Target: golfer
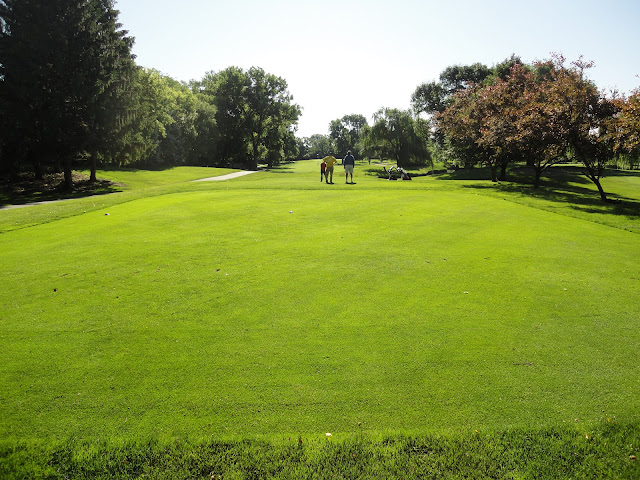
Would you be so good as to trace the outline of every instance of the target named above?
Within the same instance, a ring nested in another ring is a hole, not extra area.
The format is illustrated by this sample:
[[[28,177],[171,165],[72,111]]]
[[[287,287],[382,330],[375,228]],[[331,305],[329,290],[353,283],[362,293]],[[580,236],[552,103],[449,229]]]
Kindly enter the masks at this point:
[[[334,184],[333,179],[334,165],[339,161],[330,154],[322,159],[324,163],[326,163],[325,175],[327,184]]]
[[[345,184],[353,184],[353,174],[355,163],[355,159],[349,150],[343,160],[343,164],[345,171]],[[350,175],[351,182],[348,181]]]

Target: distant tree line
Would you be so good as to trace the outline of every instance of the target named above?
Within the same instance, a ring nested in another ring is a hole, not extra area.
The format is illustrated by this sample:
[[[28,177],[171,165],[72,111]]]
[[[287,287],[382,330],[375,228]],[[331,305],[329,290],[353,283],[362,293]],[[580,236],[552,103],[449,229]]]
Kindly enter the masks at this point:
[[[392,160],[402,167],[431,165],[431,155],[429,146],[431,142],[428,122],[415,116],[410,110],[403,110],[388,108],[382,108],[373,115],[373,125],[369,125],[365,116],[354,114],[348,115],[330,122],[328,135],[317,134],[307,138],[298,139],[299,158],[321,158],[330,153],[343,157],[350,150],[358,158],[371,158]]]
[[[302,109],[294,103],[285,80],[254,66],[246,71],[237,67],[207,73],[201,81],[179,82],[155,70],[138,67],[131,52],[134,39],[120,26],[113,0],[0,0],[0,173],[16,178],[22,172],[31,170],[37,179],[50,170],[64,172],[66,188],[73,188],[72,168],[90,169],[92,181],[99,166],[135,166],[151,168],[180,165],[230,166],[254,169],[262,162],[271,166],[288,159],[317,158],[331,153],[341,158],[349,149],[359,158],[390,159],[402,167],[432,165],[434,161],[461,166],[488,165],[493,181],[505,179],[508,165],[524,162],[534,168],[534,185],[538,185],[543,172],[553,164],[566,161],[581,162],[587,177],[597,186],[603,201],[607,198],[599,182],[605,167],[613,162],[635,165],[640,152],[640,88],[627,96],[603,94],[584,74],[593,64],[579,60],[568,65],[560,55],[528,66],[515,55],[490,68],[482,64],[449,66],[436,81],[422,84],[412,93],[410,110],[382,108],[373,115],[371,126],[363,115],[351,114],[330,122],[327,133],[298,139],[294,136]]]
[[[272,165],[297,156],[298,148],[294,134],[301,111],[288,92],[286,81],[259,68],[245,70],[235,67],[206,74],[202,80],[183,84],[154,70],[138,67],[131,52],[134,39],[120,26],[113,0],[0,0],[0,172],[15,178],[21,171],[31,170],[38,179],[48,170],[64,171],[66,188],[72,189],[72,168],[90,169],[93,180],[98,165],[157,167],[181,165],[235,166],[254,169],[261,161]]]
[[[607,97],[584,73],[594,65],[581,59],[568,65],[561,55],[526,66],[518,56],[514,55],[491,68],[479,63],[450,66],[441,73],[439,80],[419,85],[411,97],[412,110],[382,108],[373,115],[373,125],[368,125],[365,116],[348,115],[329,123],[328,134],[298,139],[301,158],[317,158],[332,152],[341,155],[352,149],[360,158],[392,159],[401,167],[431,165],[436,160],[446,165],[468,167],[488,165],[493,181],[505,180],[508,166],[517,163],[532,166],[533,183],[537,187],[545,170],[555,164],[569,161],[582,164],[584,173],[596,186],[604,202],[607,198],[600,182],[606,167],[614,163],[632,167],[640,162],[640,87],[626,97],[612,91]]]

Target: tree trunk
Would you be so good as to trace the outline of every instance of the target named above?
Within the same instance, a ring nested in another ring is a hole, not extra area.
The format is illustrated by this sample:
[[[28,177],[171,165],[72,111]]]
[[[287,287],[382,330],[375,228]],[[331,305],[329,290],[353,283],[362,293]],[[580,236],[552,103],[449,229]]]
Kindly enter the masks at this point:
[[[64,169],[64,190],[69,192],[73,191],[72,165],[71,159],[69,154],[65,154],[63,161]]]
[[[20,164],[18,154],[18,150],[13,143],[9,143],[2,151],[2,155],[0,158],[0,173],[7,173],[9,176],[11,182],[16,182],[19,178]]]
[[[36,151],[32,150],[29,154],[33,170],[34,176],[36,180],[42,180],[43,178],[42,164],[40,155],[41,149],[36,149]]]
[[[501,166],[501,170],[499,180],[501,181],[505,181],[506,179],[506,173],[507,165],[506,163],[502,163]]]
[[[590,179],[596,186],[600,195],[602,201],[607,202],[608,200],[606,194],[603,189],[600,182],[600,177],[602,173],[603,169],[599,166],[595,166],[584,160],[582,160],[583,165],[585,169],[583,173],[584,173],[586,177]]]
[[[97,181],[96,174],[97,167],[96,154],[94,151],[90,156],[90,177],[89,181],[91,182],[95,182]]]
[[[594,176],[592,177],[588,177],[591,179],[598,189],[600,195],[603,202],[607,202],[608,200],[606,194],[603,189],[600,182],[599,178],[598,178]]]
[[[543,168],[539,165],[534,164],[535,170],[534,188],[539,188],[541,176],[543,171]]]

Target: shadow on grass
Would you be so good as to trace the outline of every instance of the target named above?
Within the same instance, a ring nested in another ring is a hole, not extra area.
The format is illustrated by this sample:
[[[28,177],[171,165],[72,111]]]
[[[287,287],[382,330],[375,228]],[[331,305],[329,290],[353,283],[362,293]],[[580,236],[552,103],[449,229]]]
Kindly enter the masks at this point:
[[[289,164],[285,164],[281,165],[277,165],[270,168],[266,168],[266,172],[267,171],[271,173],[286,174],[291,174],[296,173],[293,167]]]
[[[548,169],[541,181],[541,185],[537,189],[532,185],[533,169],[526,167],[518,167],[508,172],[508,181],[495,183],[470,183],[462,188],[498,191],[566,205],[575,210],[587,213],[602,213],[625,216],[640,221],[640,199],[628,197],[606,191],[609,202],[602,202],[600,197],[592,182],[582,174],[582,168],[574,166],[563,166]],[[440,176],[439,180],[487,180],[486,174],[489,169],[471,169]],[[612,170],[606,172],[608,177],[619,176],[640,177],[640,172],[633,172]]]
[[[36,180],[32,174],[22,174],[17,181],[11,182],[7,179],[0,179],[0,207],[11,205],[23,205],[32,203],[71,199],[118,192],[123,190],[119,184],[106,180],[99,180],[90,183],[88,176],[73,171],[74,190],[70,192],[64,189],[64,179],[63,174],[45,174],[42,180]]]

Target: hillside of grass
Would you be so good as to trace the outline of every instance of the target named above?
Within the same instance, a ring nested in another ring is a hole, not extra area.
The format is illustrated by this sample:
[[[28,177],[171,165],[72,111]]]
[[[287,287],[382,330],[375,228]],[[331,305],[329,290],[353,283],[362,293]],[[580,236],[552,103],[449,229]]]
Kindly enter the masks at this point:
[[[315,464],[320,479],[334,474],[352,478],[357,470],[390,478],[449,471],[452,478],[466,476],[528,478],[576,478],[589,464],[598,472],[615,472],[614,479],[636,472],[640,399],[638,267],[638,176],[611,175],[603,184],[621,203],[577,208],[558,195],[585,196],[590,187],[578,181],[546,185],[537,193],[517,181],[493,185],[485,180],[433,175],[390,183],[356,169],[355,185],[345,185],[336,168],[335,185],[320,184],[318,162],[302,162],[224,182],[192,182],[191,173],[176,182],[130,171],[132,188],[119,193],[0,212],[0,275],[5,281],[0,296],[0,396],[0,473],[33,472],[56,476],[161,476],[163,460],[174,466],[177,477],[276,478],[312,477]],[[114,179],[121,172],[99,172]]]

